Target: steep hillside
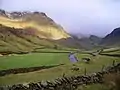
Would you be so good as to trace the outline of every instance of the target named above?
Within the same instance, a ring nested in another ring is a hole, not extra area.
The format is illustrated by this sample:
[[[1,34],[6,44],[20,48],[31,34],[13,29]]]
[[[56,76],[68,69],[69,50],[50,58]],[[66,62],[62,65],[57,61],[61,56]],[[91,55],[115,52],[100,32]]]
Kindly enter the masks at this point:
[[[4,51],[8,52],[8,51],[12,52],[25,51],[31,51],[37,48],[53,48],[56,46],[58,46],[60,48],[67,48],[65,47],[72,48],[79,48],[83,47],[81,46],[79,41],[74,39],[73,37],[66,32],[65,31],[61,26],[57,24],[50,18],[44,13],[36,12],[7,12],[3,10],[0,10],[0,46],[0,52],[4,52]]]
[[[51,47],[52,47],[56,44],[48,40],[41,38],[37,36],[36,35],[37,31],[30,29],[17,29],[8,27],[1,25],[0,26],[0,52],[8,51],[12,52],[11,51],[15,52],[22,51],[31,51],[36,48]]]
[[[120,28],[117,28],[112,31],[112,32],[102,39],[101,43],[102,45],[111,46],[120,46]]]
[[[25,29],[28,28],[33,28],[39,32],[37,35],[42,38],[50,39],[59,40],[57,39],[69,38],[70,36],[71,35],[67,34],[61,26],[57,24],[50,18],[44,13],[36,12],[12,12],[8,13],[10,12],[4,12],[6,11],[2,10],[0,12],[0,24],[10,27],[19,28]]]

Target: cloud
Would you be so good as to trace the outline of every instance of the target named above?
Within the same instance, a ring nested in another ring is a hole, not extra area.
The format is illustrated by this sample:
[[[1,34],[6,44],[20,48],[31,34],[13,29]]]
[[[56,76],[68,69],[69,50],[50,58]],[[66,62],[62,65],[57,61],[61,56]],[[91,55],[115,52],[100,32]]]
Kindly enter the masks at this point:
[[[78,32],[91,34],[104,35],[107,33],[108,33],[113,30],[113,28],[119,27],[120,25],[120,1],[118,0],[3,0],[2,8],[7,10],[10,11],[17,11],[22,10],[20,11],[26,10],[30,10],[35,11],[33,10],[41,11],[46,13],[58,23],[62,25],[68,32]]]
[[[0,7],[2,7],[2,0],[0,0]]]

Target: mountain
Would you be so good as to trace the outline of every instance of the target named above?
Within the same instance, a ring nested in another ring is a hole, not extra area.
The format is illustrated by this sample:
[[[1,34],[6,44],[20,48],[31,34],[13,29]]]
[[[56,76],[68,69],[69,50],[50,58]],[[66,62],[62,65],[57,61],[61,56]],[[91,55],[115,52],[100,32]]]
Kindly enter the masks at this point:
[[[89,35],[91,36],[80,34],[71,34],[71,36],[73,36],[77,41],[78,39],[80,43],[83,48],[88,49],[92,49],[99,46],[99,42],[100,43],[102,38],[99,37],[94,35]]]
[[[109,34],[102,39],[101,44],[101,45],[112,46],[119,46],[120,44],[120,28],[117,28],[115,29]]]
[[[16,52],[21,51],[31,51],[37,48],[46,48],[44,47],[50,48],[54,48],[54,46],[58,46],[60,48],[66,47],[69,48],[79,48],[83,47],[81,46],[79,41],[75,39],[63,29],[60,25],[56,24],[53,20],[44,13],[42,12],[7,12],[3,10],[0,10],[0,46],[0,52],[2,52],[7,51],[5,52],[11,51],[9,52],[14,51]]]
[[[3,10],[0,10],[0,24],[10,27],[19,28],[25,29],[28,28],[36,29],[39,33],[37,35],[42,38],[47,38],[56,40],[65,38],[69,38],[70,36],[61,26],[57,24],[50,18],[44,13],[42,12],[7,12]]]
[[[89,38],[91,36],[80,33],[70,33],[71,36],[78,39],[87,38]]]
[[[101,43],[102,38],[94,35],[90,35],[89,39],[90,39],[91,42],[95,45],[99,45],[100,41]]]
[[[38,37],[39,36],[36,36],[37,31],[34,30],[34,31],[31,29],[19,29],[8,27],[1,25],[0,26],[0,52],[4,52],[4,51],[8,52],[12,52],[25,51],[31,51],[36,48],[51,47],[52,47],[57,43],[54,43],[46,39]]]
[[[99,43],[101,42],[101,38],[97,36],[93,35],[88,36],[90,37],[85,37],[80,39],[81,45],[85,47],[83,48],[89,49],[93,49],[99,47]]]

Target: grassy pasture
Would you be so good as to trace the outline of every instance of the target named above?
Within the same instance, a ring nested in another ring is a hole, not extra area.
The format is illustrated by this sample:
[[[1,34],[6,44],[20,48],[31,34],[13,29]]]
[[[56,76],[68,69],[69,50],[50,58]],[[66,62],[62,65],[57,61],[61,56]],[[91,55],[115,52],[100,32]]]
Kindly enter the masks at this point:
[[[3,69],[15,68],[22,67],[31,67],[35,66],[50,65],[61,64],[61,63],[65,64],[65,65],[48,69],[44,69],[39,71],[32,72],[21,74],[15,74],[17,75],[12,74],[7,76],[1,77],[0,78],[0,85],[14,84],[17,83],[33,82],[37,82],[43,80],[54,80],[55,78],[62,77],[63,73],[67,76],[77,75],[84,74],[85,68],[87,69],[87,73],[90,73],[95,72],[101,70],[103,64],[104,65],[108,65],[112,64],[113,60],[116,60],[118,63],[120,60],[120,58],[115,57],[103,56],[99,55],[95,57],[92,56],[88,54],[79,54],[81,53],[76,54],[79,60],[79,62],[75,64],[77,68],[78,66],[80,70],[78,71],[72,71],[71,68],[74,67],[72,63],[69,62],[68,57],[68,53],[33,53],[31,54],[22,55],[14,56],[10,56],[0,57],[0,67],[1,71]],[[84,57],[88,57],[92,59],[91,60],[90,64],[87,64],[80,60]]]
[[[120,54],[120,50],[117,50],[117,51],[105,52],[103,53],[112,54]]]
[[[104,49],[101,54],[111,56],[115,56],[120,57],[120,48],[111,48],[109,49]]]
[[[105,49],[104,48],[103,53],[113,53],[111,52],[119,53],[120,52],[120,48],[118,47],[114,48]]]
[[[11,56],[6,56],[0,57],[0,70],[7,69],[15,68],[30,67],[39,66],[48,65],[52,65],[64,63],[68,63],[68,59],[67,58],[68,54],[64,53],[59,53],[61,54],[57,53],[32,53],[30,54],[19,55]]]

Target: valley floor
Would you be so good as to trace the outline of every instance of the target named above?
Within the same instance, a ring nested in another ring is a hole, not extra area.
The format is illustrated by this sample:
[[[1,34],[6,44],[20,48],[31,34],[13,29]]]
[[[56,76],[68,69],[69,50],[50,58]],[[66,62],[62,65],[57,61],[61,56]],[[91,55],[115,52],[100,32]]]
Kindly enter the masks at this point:
[[[99,55],[97,56],[92,56],[88,54],[84,54],[78,53],[76,54],[79,60],[79,62],[74,65],[73,64],[69,62],[68,55],[67,53],[48,53],[49,54],[43,53],[36,53],[32,54],[28,54],[15,56],[8,56],[0,57],[0,70],[8,69],[13,68],[30,67],[36,66],[49,65],[62,64],[66,64],[61,66],[51,68],[49,69],[45,69],[37,71],[27,73],[13,74],[8,75],[1,77],[0,78],[0,85],[8,85],[20,83],[35,82],[50,80],[53,80],[59,77],[62,77],[64,73],[66,75],[64,76],[68,76],[84,74],[85,72],[85,68],[87,73],[91,73],[99,71],[102,69],[103,65],[107,66],[112,64],[113,60],[117,61],[115,62],[120,62],[120,58],[116,57],[104,56]],[[83,57],[87,57],[91,59],[90,63],[88,64],[87,64],[80,59],[85,58]],[[80,68],[79,69],[78,71],[74,71],[70,69],[74,67]]]

